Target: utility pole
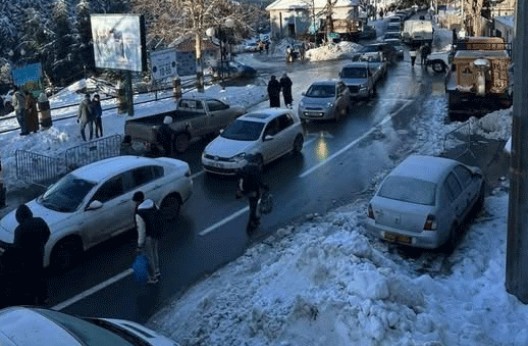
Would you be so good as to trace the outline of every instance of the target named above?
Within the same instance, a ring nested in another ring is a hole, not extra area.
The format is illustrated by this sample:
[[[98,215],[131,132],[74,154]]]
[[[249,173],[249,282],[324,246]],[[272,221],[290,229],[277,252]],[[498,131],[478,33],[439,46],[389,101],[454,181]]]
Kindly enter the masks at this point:
[[[508,220],[508,229],[506,263],[506,290],[524,303],[528,304],[528,175],[528,135],[528,115],[526,111],[528,107],[528,100],[526,96],[528,89],[528,78],[524,78],[528,70],[528,52],[525,48],[528,44],[528,31],[526,20],[528,13],[528,1],[518,0],[517,6],[514,36],[513,58],[515,62],[514,85],[515,89],[513,103],[512,144],[510,171],[510,186]]]

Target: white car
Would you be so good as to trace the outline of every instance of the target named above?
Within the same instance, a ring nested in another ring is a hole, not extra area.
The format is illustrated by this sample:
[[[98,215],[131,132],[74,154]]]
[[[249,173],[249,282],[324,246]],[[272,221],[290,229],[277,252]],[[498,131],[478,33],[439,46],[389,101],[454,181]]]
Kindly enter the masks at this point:
[[[256,155],[261,168],[270,162],[290,152],[298,153],[302,150],[304,142],[303,128],[299,118],[291,109],[269,108],[248,113],[238,118],[225,129],[220,135],[207,145],[202,155],[202,164],[206,172],[222,175],[235,175],[239,169],[243,167],[246,162],[244,157],[248,154]]]
[[[413,247],[426,248],[436,248],[444,246],[446,250],[450,251],[454,248],[465,223],[482,208],[484,201],[484,181],[482,171],[477,167],[468,166],[458,161],[442,157],[411,155],[399,164],[383,181],[368,206],[368,216],[366,227],[369,231],[383,240]]]
[[[0,345],[7,346],[39,346],[43,345],[96,346],[104,345],[125,346],[136,345],[149,346],[179,346],[176,342],[144,326],[128,320],[89,317],[78,317],[53,310],[33,307],[24,307],[16,306],[0,310]]]
[[[77,262],[84,251],[108,239],[133,228],[134,224],[133,216],[135,204],[132,200],[134,192],[141,190],[160,207],[163,217],[169,220],[176,218],[180,211],[181,205],[191,196],[193,184],[188,164],[180,160],[169,158],[150,158],[135,156],[119,156],[95,162],[77,169],[66,175],[48,188],[42,195],[27,203],[34,216],[44,218],[50,229],[51,235],[45,247],[43,264],[58,270],[64,270],[71,267]],[[13,211],[0,220],[0,250],[7,250],[14,243],[14,231],[18,224]]]

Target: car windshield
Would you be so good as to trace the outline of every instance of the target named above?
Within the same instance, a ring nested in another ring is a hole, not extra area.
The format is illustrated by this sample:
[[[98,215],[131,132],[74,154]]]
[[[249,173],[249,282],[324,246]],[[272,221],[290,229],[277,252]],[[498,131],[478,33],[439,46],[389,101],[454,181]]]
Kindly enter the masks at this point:
[[[72,212],[78,209],[79,206],[87,194],[96,184],[96,183],[79,178],[73,174],[68,174],[50,187],[44,194],[37,199],[38,203],[49,209],[61,212]]]
[[[375,52],[379,51],[379,47],[377,46],[362,46],[364,47],[360,49],[360,52]]]
[[[235,121],[222,132],[221,137],[228,139],[244,141],[255,141],[259,139],[263,129],[264,123],[249,121],[239,119]]]
[[[309,97],[319,98],[323,98],[334,97],[335,95],[335,87],[332,85],[312,85],[308,90],[305,95]]]
[[[366,78],[367,76],[367,72],[365,68],[360,68],[352,67],[346,68],[345,66],[342,71],[341,77],[344,78]]]
[[[386,38],[384,39],[390,39],[394,38],[398,39],[400,38],[400,34],[398,33],[386,33],[384,37]]]
[[[425,205],[434,205],[435,199],[436,184],[426,181],[409,177],[393,176],[389,176],[383,183],[377,195],[381,197],[406,202]]]

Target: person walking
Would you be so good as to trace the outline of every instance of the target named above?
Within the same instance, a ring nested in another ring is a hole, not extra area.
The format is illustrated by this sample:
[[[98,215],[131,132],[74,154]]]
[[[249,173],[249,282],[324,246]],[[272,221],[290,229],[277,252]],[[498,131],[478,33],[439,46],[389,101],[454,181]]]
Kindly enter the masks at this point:
[[[100,102],[100,98],[99,94],[95,94],[91,102],[92,107],[92,111],[94,114],[94,118],[95,136],[96,138],[103,137],[102,115],[102,107]]]
[[[246,163],[238,173],[239,178],[236,196],[237,199],[244,197],[248,198],[249,208],[249,217],[246,229],[247,234],[250,235],[257,229],[260,224],[260,216],[258,210],[258,202],[263,191],[269,191],[269,187],[263,183],[261,175],[261,169],[258,164],[257,158],[253,155],[248,154],[245,159]]]
[[[17,85],[13,86],[14,92],[12,98],[12,102],[11,102],[15,112],[16,118],[21,130],[20,135],[27,135],[28,133],[26,126],[26,121],[25,98],[21,90],[20,91]]]
[[[417,55],[417,53],[416,46],[412,45],[409,52],[410,57],[411,61],[411,66],[414,67]]]
[[[270,108],[279,107],[280,107],[280,97],[281,85],[279,81],[277,80],[275,75],[271,75],[270,80],[268,83],[267,88],[270,104]]]
[[[158,142],[160,143],[164,150],[164,156],[172,158],[173,154],[174,132],[170,126],[172,124],[173,120],[171,116],[165,116],[162,125],[158,128],[157,137]]]
[[[161,216],[158,208],[152,199],[145,199],[144,193],[141,191],[136,191],[133,196],[133,200],[136,204],[135,213],[135,223],[138,234],[137,247],[137,252],[144,252],[148,260],[149,266],[149,277],[147,283],[150,284],[154,284],[158,283],[161,276],[159,264],[159,253],[158,251],[159,241],[162,231]]]
[[[93,136],[93,120],[92,111],[91,107],[90,94],[86,93],[84,98],[81,102],[79,106],[77,121],[80,125],[80,131],[82,139],[86,141],[85,127],[88,127],[89,131],[89,139],[92,140]]]
[[[266,56],[267,55],[269,55],[270,46],[270,42],[268,39],[265,43]]]
[[[25,92],[25,103],[26,115],[25,119],[26,123],[26,128],[28,133],[35,133],[39,130],[38,116],[37,103],[31,92],[27,90]]]
[[[424,43],[420,49],[421,65],[426,67],[428,55],[431,53],[431,49],[429,45],[430,44]]]
[[[280,79],[280,83],[284,101],[286,107],[291,108],[292,108],[292,100],[293,102],[292,93],[292,82],[287,73],[284,73]]]
[[[27,205],[22,204],[16,209],[15,218],[19,224],[14,231],[14,247],[17,253],[20,283],[21,287],[19,292],[22,301],[18,304],[25,305],[43,305],[47,303],[48,299],[48,293],[47,280],[43,266],[43,262],[45,246],[50,236],[50,230],[46,222],[41,217],[34,217],[32,212]]]

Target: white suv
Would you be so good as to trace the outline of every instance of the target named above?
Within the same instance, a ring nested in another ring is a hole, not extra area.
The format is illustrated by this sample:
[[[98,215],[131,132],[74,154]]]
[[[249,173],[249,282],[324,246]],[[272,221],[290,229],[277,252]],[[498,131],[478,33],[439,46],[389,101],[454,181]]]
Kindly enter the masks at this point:
[[[245,156],[250,153],[257,157],[261,168],[270,162],[290,152],[298,153],[302,150],[304,142],[303,128],[298,117],[291,109],[269,108],[248,113],[238,118],[232,123],[215,139],[207,145],[202,155],[202,164],[206,172],[222,175],[235,175],[240,168],[245,164]]]

